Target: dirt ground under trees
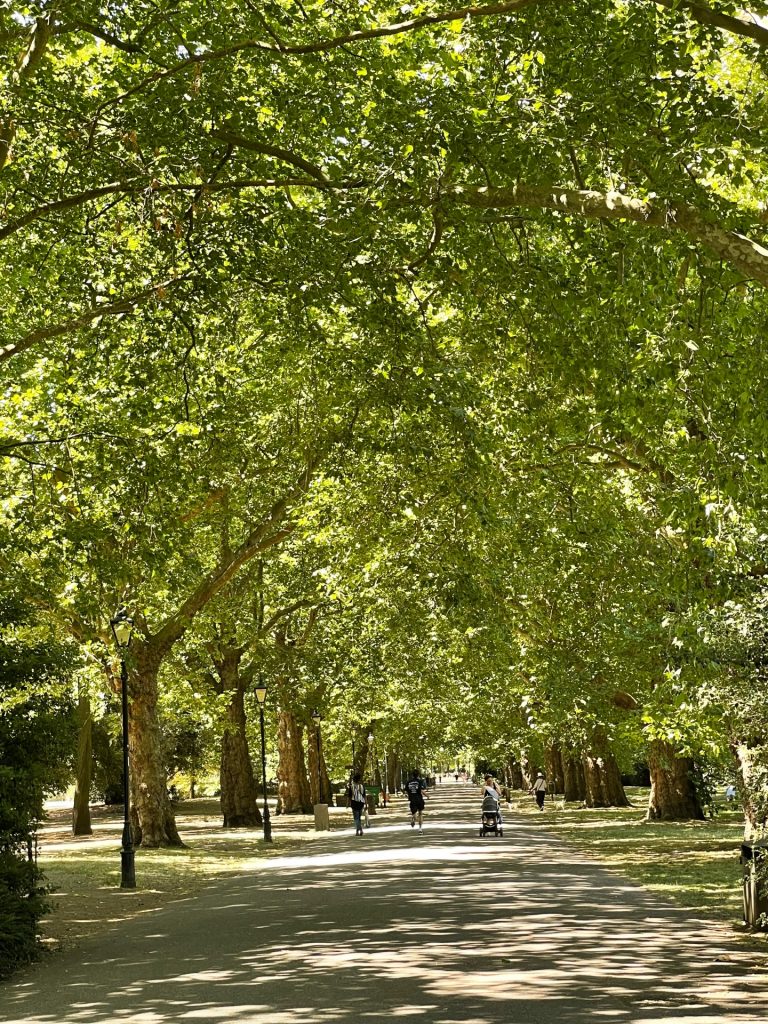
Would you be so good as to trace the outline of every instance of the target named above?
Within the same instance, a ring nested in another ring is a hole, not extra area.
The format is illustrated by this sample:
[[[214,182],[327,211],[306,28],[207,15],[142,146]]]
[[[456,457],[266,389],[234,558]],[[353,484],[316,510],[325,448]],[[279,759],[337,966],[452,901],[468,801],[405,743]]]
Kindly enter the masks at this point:
[[[264,843],[262,828],[224,830],[219,799],[202,798],[182,801],[176,808],[177,823],[185,848],[136,850],[136,890],[120,889],[120,851],[123,822],[121,806],[91,805],[92,836],[72,836],[72,808],[60,802],[48,805],[47,819],[38,831],[38,861],[51,888],[52,911],[42,921],[43,946],[51,951],[69,948],[101,928],[142,915],[149,915],[173,900],[189,897],[201,891],[209,881],[243,871],[256,860],[287,853],[328,834],[315,832],[312,815],[273,815],[273,844]],[[333,806],[330,810],[332,830],[352,827],[351,811]],[[379,809],[382,820],[404,808],[403,798],[395,798],[393,809]]]

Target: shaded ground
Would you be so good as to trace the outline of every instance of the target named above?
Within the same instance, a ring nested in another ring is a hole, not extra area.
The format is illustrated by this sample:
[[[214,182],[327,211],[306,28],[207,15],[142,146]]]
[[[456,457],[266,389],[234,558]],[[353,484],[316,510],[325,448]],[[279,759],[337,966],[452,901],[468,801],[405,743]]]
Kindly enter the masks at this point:
[[[314,831],[312,815],[286,815],[273,818],[274,844],[264,844],[261,829],[223,830],[219,799],[200,798],[179,803],[176,818],[185,849],[136,850],[137,890],[120,890],[120,850],[122,827],[122,807],[92,806],[92,836],[72,837],[70,806],[49,806],[48,819],[39,832],[39,862],[54,890],[52,897],[54,909],[42,922],[44,947],[54,951],[73,946],[92,933],[113,923],[154,912],[173,899],[194,894],[215,878],[239,873],[252,858],[282,855],[322,836]],[[332,827],[341,829],[351,823],[351,812],[333,808]]]
[[[378,825],[360,840],[349,829],[254,864],[243,876],[219,880],[194,899],[179,900],[145,918],[127,922],[55,958],[0,990],[0,1018],[14,1024],[98,1024],[109,1021],[155,1024],[178,1021],[289,1024],[398,1020],[440,1024],[535,1024],[605,1020],[643,1024],[659,1021],[699,1024],[763,1021],[768,985],[763,958],[731,938],[725,930],[661,900],[597,866],[539,828],[536,820],[508,819],[503,840],[477,838],[477,792],[447,786],[429,801],[425,837],[416,836],[400,811],[398,823]]]

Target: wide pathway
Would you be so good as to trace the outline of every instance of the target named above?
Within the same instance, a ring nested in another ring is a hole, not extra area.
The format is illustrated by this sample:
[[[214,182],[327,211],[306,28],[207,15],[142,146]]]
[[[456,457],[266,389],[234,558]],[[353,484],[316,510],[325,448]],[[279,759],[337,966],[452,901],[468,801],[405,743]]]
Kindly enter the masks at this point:
[[[508,823],[503,839],[477,837],[479,797],[474,787],[451,786],[432,791],[423,838],[407,825],[405,814],[357,839],[350,829],[313,842],[307,855],[279,857],[255,864],[253,873],[211,885],[201,896],[171,904],[156,914],[121,924],[0,988],[0,1020],[17,1024],[171,1024],[351,1024],[389,1020],[427,1024],[577,1024],[592,1022],[705,1024],[766,1021],[768,978],[755,968],[755,956],[730,939],[725,931],[675,908],[590,862],[537,830],[536,824]]]

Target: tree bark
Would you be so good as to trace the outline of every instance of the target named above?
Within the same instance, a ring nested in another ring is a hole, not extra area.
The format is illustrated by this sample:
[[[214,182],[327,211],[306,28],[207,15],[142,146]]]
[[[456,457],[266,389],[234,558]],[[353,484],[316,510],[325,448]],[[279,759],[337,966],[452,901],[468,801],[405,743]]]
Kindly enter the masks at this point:
[[[360,726],[354,731],[355,750],[355,754],[353,762],[353,774],[359,774],[362,780],[365,778],[369,755],[370,755],[370,746],[367,738],[371,731],[371,726],[364,727]]]
[[[620,807],[629,806],[629,802],[624,791],[617,763],[603,729],[595,729],[590,750],[584,754],[583,761],[586,791],[586,803],[588,807]]]
[[[711,252],[763,286],[768,286],[768,250],[759,243],[735,231],[725,229],[694,207],[684,204],[636,198],[617,192],[602,193],[590,190],[577,190],[555,186],[530,185],[519,182],[508,188],[456,186],[452,192],[441,194],[441,202],[449,195],[458,204],[484,209],[530,208],[552,210],[574,217],[633,221],[644,225],[682,233],[706,246]]]
[[[278,796],[277,813],[312,813],[313,803],[308,782],[303,749],[303,730],[292,713],[288,711],[281,711],[278,720]]]
[[[705,816],[695,787],[691,778],[693,763],[690,758],[678,756],[673,746],[666,741],[654,740],[648,746],[648,761],[651,778],[651,788],[647,816],[647,820],[703,820]]]
[[[245,707],[244,702],[244,684],[239,672],[241,652],[233,647],[223,650],[221,659],[214,659],[219,676],[221,692],[228,696],[227,717],[221,743],[220,780],[223,827],[228,828],[245,828],[261,825],[262,818],[258,805],[258,792],[247,740]]]
[[[306,735],[307,755],[306,763],[312,804],[321,803],[331,804],[331,786],[327,771],[327,767],[322,746],[322,736],[319,727],[307,727]],[[318,734],[320,738],[320,759],[318,767]],[[318,791],[318,779],[322,789]]]
[[[586,787],[586,779],[582,757],[573,751],[569,751],[562,757],[564,777],[564,796],[566,801],[571,802],[586,801],[587,792]]]
[[[72,830],[74,836],[92,835],[90,811],[90,794],[93,758],[92,741],[92,729],[93,723],[89,698],[83,689],[79,695],[77,716],[78,724],[78,742],[76,772],[76,782],[74,798]]]
[[[399,779],[400,765],[398,751],[388,751],[387,762],[388,790],[390,794],[397,793],[399,789]]]
[[[173,811],[167,792],[167,783],[161,757],[161,733],[157,713],[159,660],[150,656],[144,644],[137,649],[129,679],[129,748],[134,844],[149,847],[184,846],[177,830]]]
[[[731,741],[731,750],[739,774],[740,784],[739,788],[745,817],[744,838],[751,841],[764,836],[768,827],[768,797],[764,783],[768,769],[768,745],[752,736],[748,741],[743,738]]]
[[[560,794],[564,793],[564,774],[563,761],[560,748],[557,744],[550,744],[545,749],[545,773],[548,784],[549,793]]]
[[[515,790],[523,790],[526,788],[524,784],[522,769],[520,763],[514,759],[510,759],[507,764],[506,768],[509,788]]]
[[[529,790],[533,783],[533,776],[532,774],[533,768],[528,757],[527,753],[522,753],[520,757],[520,768],[523,785],[522,789]]]

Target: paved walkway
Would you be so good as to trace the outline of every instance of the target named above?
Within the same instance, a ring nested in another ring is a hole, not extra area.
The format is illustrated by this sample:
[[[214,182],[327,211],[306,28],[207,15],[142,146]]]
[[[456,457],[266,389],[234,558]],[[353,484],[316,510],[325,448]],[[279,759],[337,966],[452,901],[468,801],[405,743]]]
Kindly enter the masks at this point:
[[[151,917],[123,923],[0,988],[0,1020],[13,1024],[172,1024],[351,1024],[389,1021],[431,1024],[576,1024],[587,1022],[706,1024],[765,1021],[768,978],[753,966],[754,956],[730,940],[725,930],[667,905],[636,886],[606,872],[530,825],[507,821],[504,839],[477,838],[479,797],[474,787],[444,786],[429,799],[424,837],[408,827],[404,813],[398,823],[375,827],[359,840],[349,829],[312,843],[310,854],[262,860],[253,874],[215,883],[199,897],[174,903]]]

